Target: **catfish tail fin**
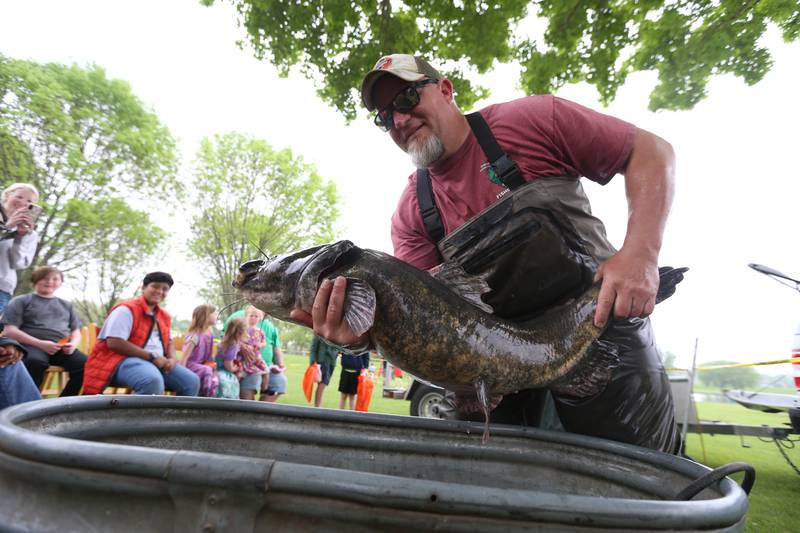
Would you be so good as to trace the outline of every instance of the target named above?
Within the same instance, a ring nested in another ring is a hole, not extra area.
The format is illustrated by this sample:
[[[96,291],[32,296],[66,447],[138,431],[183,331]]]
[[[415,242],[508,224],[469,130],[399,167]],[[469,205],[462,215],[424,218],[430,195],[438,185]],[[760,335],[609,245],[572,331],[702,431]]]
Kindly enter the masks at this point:
[[[656,295],[656,305],[674,294],[677,284],[683,280],[685,272],[689,270],[687,267],[674,268],[672,267],[667,266],[663,267],[659,267],[659,273],[660,283]]]

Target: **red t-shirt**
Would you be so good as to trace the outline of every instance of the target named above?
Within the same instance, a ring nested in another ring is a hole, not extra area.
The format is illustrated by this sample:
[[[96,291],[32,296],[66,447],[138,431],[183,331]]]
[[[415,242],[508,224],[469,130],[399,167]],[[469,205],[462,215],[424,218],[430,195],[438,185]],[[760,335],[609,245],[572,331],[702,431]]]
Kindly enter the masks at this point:
[[[619,119],[597,112],[575,103],[549,95],[527,97],[487,107],[480,111],[502,148],[518,165],[526,182],[548,176],[583,176],[603,184],[625,168],[632,149],[635,126]],[[442,217],[445,233],[448,234],[498,199],[506,189],[491,182],[487,172],[487,160],[474,135],[469,135],[461,147],[452,155],[429,168],[435,200]],[[434,243],[429,240],[420,215],[416,194],[416,172],[411,175],[392,218],[391,231],[395,257],[421,269],[431,268],[440,262]]]

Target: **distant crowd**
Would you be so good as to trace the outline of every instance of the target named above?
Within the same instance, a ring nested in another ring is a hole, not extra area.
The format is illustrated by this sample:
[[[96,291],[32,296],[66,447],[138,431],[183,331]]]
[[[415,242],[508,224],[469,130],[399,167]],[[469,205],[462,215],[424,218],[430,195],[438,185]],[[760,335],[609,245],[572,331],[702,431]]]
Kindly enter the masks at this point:
[[[81,322],[71,302],[54,295],[63,282],[63,273],[53,266],[35,268],[31,276],[33,292],[12,298],[2,311],[3,336],[0,340],[0,408],[40,398],[39,389],[49,366],[61,366],[70,376],[60,396],[101,393],[108,386],[127,387],[135,394],[163,394],[167,388],[177,395],[256,400],[275,402],[286,390],[287,382],[278,331],[259,309],[249,306],[232,314],[225,322],[221,341],[215,346],[212,328],[218,318],[215,306],[204,304],[195,308],[181,348],[183,357],[179,360],[171,335],[171,317],[160,305],[174,283],[172,277],[163,271],[145,275],[140,296],[116,304],[105,320],[89,356],[79,350]]]
[[[54,266],[40,266],[31,273],[32,292],[12,298],[17,282],[16,271],[30,267],[39,242],[35,228],[39,195],[34,185],[17,183],[5,188],[0,199],[0,309],[3,331],[0,341],[0,408],[40,398],[39,389],[49,366],[61,366],[70,376],[60,396],[101,393],[107,386],[128,387],[134,394],[162,394],[168,388],[178,395],[244,399],[274,402],[286,391],[287,382],[278,331],[261,311],[251,306],[233,313],[225,322],[223,336],[216,347],[211,329],[218,319],[215,307],[207,304],[196,307],[181,349],[183,357],[179,362],[171,336],[171,317],[160,305],[173,285],[173,278],[165,272],[154,272],[144,276],[140,296],[117,304],[105,320],[90,354],[80,352],[81,321],[72,303],[55,295],[65,279],[63,273]]]
[[[70,376],[60,395],[101,394],[108,386],[127,387],[135,394],[163,394],[167,389],[178,395],[253,400],[275,402],[287,389],[286,370],[278,331],[261,310],[250,305],[231,314],[224,323],[222,337],[216,344],[212,329],[219,319],[214,305],[205,304],[196,307],[180,348],[183,356],[179,361],[171,334],[171,316],[160,306],[174,284],[173,278],[166,272],[151,272],[143,278],[140,296],[118,303],[107,316],[89,355],[80,351],[81,321],[72,303],[55,295],[65,279],[63,273],[54,266],[40,266],[31,273],[32,292],[11,298],[17,284],[16,270],[31,266],[38,242],[35,220],[38,191],[31,184],[17,183],[5,189],[0,200],[2,223],[0,240],[0,324],[4,329],[0,338],[0,409],[20,403],[40,399],[40,387],[50,366],[61,366]],[[360,356],[342,355],[341,408],[347,403],[352,410],[359,376],[369,365],[369,353]],[[314,403],[318,407],[335,366],[338,353],[333,347],[315,338],[311,348],[311,363],[318,363],[321,369]]]

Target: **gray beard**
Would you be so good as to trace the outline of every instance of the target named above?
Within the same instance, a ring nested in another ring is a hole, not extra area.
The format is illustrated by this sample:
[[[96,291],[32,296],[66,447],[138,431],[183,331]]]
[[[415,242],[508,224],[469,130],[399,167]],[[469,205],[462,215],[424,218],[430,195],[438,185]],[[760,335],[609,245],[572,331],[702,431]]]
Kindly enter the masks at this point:
[[[426,168],[439,159],[444,153],[444,146],[442,141],[437,135],[431,135],[421,141],[415,141],[408,149],[408,153],[414,166],[421,169]]]

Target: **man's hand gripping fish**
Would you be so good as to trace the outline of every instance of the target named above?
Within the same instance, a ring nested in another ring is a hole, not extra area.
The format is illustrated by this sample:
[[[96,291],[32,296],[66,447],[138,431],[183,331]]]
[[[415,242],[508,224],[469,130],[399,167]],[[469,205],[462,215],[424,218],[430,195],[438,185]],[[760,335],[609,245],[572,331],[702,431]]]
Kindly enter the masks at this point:
[[[604,330],[592,324],[600,284],[595,284],[583,293],[523,323],[492,316],[492,309],[479,298],[490,289],[483,279],[468,275],[455,263],[445,262],[435,275],[417,269],[387,254],[357,247],[349,241],[340,241],[268,260],[251,261],[242,265],[234,286],[254,305],[274,317],[289,321],[290,311],[296,307],[310,313],[319,284],[326,278],[347,277],[344,319],[357,336],[369,331],[370,345],[395,366],[455,393],[460,402],[470,403],[476,398],[486,418],[484,440],[488,438],[489,414],[492,403],[506,394],[525,389],[546,387],[578,397],[590,396],[603,390],[618,362],[616,346],[598,339]],[[686,269],[662,268],[657,302],[671,295]]]

